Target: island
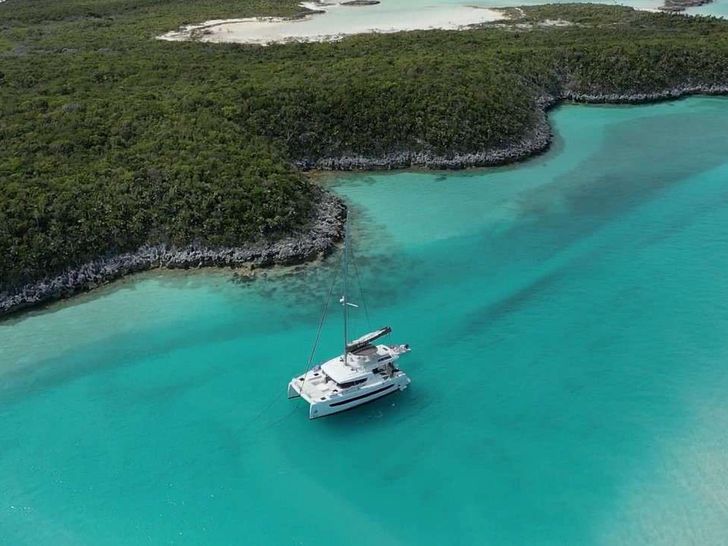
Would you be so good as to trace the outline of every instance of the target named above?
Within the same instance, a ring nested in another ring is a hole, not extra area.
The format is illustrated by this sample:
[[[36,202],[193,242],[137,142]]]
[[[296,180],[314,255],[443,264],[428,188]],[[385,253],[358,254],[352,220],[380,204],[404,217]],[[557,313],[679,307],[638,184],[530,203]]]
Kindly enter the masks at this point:
[[[63,1],[37,3],[9,0],[0,4],[0,134],[0,313],[4,314],[92,288],[126,274],[154,267],[265,266],[303,262],[331,251],[341,237],[345,208],[311,174],[324,170],[419,168],[451,169],[495,165],[521,160],[547,149],[552,138],[546,111],[563,101],[633,103],[670,99],[690,94],[720,94],[728,92],[728,22],[720,19],[638,11],[627,7],[565,4],[504,9],[504,19],[461,30],[433,30],[354,36],[335,42],[281,44],[266,46],[161,41],[154,38],[173,28],[215,18],[261,16],[291,17],[301,13],[297,2],[258,0],[245,4],[170,2],[153,6],[130,0],[100,0],[92,4]]]
[[[657,9],[666,12],[679,13],[684,11],[689,8],[698,7],[712,3],[714,0],[664,0],[664,4]]]

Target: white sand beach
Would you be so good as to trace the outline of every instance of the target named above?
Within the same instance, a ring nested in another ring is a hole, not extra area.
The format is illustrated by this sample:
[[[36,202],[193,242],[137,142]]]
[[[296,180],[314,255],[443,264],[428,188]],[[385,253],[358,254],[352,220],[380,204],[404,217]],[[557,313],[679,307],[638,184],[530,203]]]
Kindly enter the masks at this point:
[[[294,19],[264,17],[239,19],[211,20],[200,24],[187,26],[160,36],[163,40],[188,40],[192,39],[209,42],[226,42],[264,45],[292,41],[327,41],[336,40],[348,35],[364,33],[388,33],[402,31],[436,29],[458,30],[473,25],[503,19],[504,15],[497,10],[472,6],[442,5],[419,7],[388,4],[385,0],[381,4],[352,6],[341,3],[324,4],[311,2],[301,3],[303,7],[321,12]]]

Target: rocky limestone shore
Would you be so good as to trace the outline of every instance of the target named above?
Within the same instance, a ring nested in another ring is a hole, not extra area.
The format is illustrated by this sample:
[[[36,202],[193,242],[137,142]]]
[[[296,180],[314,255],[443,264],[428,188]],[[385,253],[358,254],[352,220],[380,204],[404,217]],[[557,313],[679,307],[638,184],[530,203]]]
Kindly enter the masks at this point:
[[[553,136],[546,114],[549,109],[565,101],[595,104],[640,104],[675,99],[685,96],[698,94],[709,95],[728,95],[728,85],[719,85],[715,84],[703,85],[696,84],[676,86],[661,91],[646,93],[641,92],[627,93],[584,93],[566,89],[557,97],[550,95],[543,95],[537,101],[537,120],[534,128],[522,138],[510,144],[478,152],[443,155],[425,151],[404,151],[391,153],[378,157],[368,157],[360,155],[351,155],[298,160],[293,163],[303,170],[344,171],[375,170],[390,170],[408,168],[444,169],[453,170],[467,168],[496,166],[520,161],[543,152],[549,148]]]
[[[341,1],[341,5],[348,6],[367,6],[376,5],[380,4],[380,0],[350,0],[342,2]]]
[[[696,7],[712,3],[714,0],[664,0],[664,4],[657,9],[661,11],[671,13],[680,13],[689,8]]]
[[[346,208],[342,200],[328,192],[320,190],[312,216],[305,230],[272,243],[253,243],[244,247],[228,248],[211,248],[192,246],[184,248],[177,248],[165,245],[144,246],[135,251],[96,260],[68,270],[61,274],[0,294],[0,317],[21,309],[68,297],[83,291],[87,291],[129,274],[156,268],[185,269],[214,266],[221,267],[235,267],[246,265],[257,267],[299,264],[329,253],[343,236]]]
[[[599,104],[637,104],[655,102],[675,99],[691,95],[724,95],[728,94],[728,85],[716,84],[696,84],[694,85],[682,85],[659,91],[647,93],[638,93],[640,92],[620,94],[588,93],[577,92],[569,90],[564,91],[561,96],[561,100],[584,103]]]
[[[535,154],[546,150],[550,144],[552,136],[550,126],[546,117],[546,111],[553,99],[548,97],[539,102],[538,117],[535,127],[525,136],[512,144],[478,152],[460,154],[442,155],[420,151],[414,152],[408,151],[396,152],[375,158],[356,155],[310,160],[302,160],[294,163],[303,170],[346,171],[369,170],[389,170],[416,167],[453,170],[466,168],[501,165],[522,160]]]

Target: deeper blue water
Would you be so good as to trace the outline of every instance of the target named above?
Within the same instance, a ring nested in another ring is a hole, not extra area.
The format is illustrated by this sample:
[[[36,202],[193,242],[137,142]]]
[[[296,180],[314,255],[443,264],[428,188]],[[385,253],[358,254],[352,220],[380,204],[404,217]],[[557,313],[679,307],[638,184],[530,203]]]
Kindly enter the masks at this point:
[[[666,104],[635,107],[564,106],[551,114],[558,138],[550,153],[515,167],[452,173],[411,172],[343,177],[330,184],[352,204],[354,243],[363,290],[372,327],[391,324],[394,342],[410,342],[414,351],[401,361],[413,380],[410,390],[338,416],[309,422],[304,403],[285,400],[286,381],[305,366],[337,256],[320,265],[268,276],[243,286],[231,283],[229,272],[149,273],[0,324],[0,545],[264,544],[269,545],[718,545],[728,536],[728,249],[728,99],[696,98]],[[341,338],[337,315],[325,324],[320,358],[338,353]],[[368,326],[363,307],[353,313],[358,334]]]

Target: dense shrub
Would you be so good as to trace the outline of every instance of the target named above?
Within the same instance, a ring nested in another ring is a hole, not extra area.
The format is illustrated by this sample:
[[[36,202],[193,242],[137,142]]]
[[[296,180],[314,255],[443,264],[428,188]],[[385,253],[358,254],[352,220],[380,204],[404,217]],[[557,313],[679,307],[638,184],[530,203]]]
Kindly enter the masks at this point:
[[[161,42],[152,38],[183,23],[228,16],[300,12],[294,1],[154,0],[6,0],[0,7],[0,288],[24,282],[103,254],[132,249],[145,242],[200,243],[230,246],[259,237],[272,238],[302,225],[312,204],[311,184],[291,166],[291,160],[348,154],[375,156],[399,150],[420,150],[443,154],[477,151],[514,141],[535,124],[535,100],[545,93],[559,94],[563,88],[587,93],[655,91],[683,83],[728,83],[728,23],[721,20],[639,12],[626,8],[588,5],[560,5],[525,8],[519,20],[463,32],[432,31],[350,37],[338,43],[281,45],[266,47]],[[569,20],[570,26],[549,27],[544,20]]]

